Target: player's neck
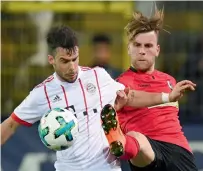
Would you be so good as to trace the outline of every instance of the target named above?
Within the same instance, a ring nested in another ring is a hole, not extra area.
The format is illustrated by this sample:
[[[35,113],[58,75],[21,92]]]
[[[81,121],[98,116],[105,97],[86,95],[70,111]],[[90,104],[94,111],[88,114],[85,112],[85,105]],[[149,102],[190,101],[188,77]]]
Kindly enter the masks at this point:
[[[56,75],[57,79],[61,81],[62,82],[67,82],[62,78],[56,73]]]
[[[152,74],[154,72],[154,68],[146,71],[145,72],[145,73],[150,74]]]
[[[147,70],[141,70],[137,69],[133,66],[131,64],[130,69],[134,72],[135,72],[147,74],[152,74],[155,70],[155,68],[153,67]]]

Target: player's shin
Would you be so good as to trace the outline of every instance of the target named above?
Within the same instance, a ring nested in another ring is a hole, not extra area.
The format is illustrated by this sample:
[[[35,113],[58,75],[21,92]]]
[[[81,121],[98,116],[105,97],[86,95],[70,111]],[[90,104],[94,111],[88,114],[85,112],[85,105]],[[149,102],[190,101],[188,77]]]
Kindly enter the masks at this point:
[[[140,148],[138,141],[134,138],[130,136],[126,135],[126,137],[125,135],[126,141],[124,149],[124,153],[120,158],[124,160],[129,160],[137,156],[139,152]]]

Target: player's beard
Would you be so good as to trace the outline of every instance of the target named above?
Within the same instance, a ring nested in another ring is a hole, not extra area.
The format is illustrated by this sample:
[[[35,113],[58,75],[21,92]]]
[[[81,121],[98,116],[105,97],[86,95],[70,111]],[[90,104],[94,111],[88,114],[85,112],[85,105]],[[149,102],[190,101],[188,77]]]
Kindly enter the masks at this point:
[[[133,65],[134,68],[139,71],[144,72],[153,71],[154,69],[154,63],[152,63],[148,61],[136,61]]]
[[[57,72],[57,75],[62,79],[60,80],[65,81],[69,83],[74,83],[76,80],[78,76],[78,72],[77,72],[74,74],[68,74],[64,73],[66,74],[59,72]]]
[[[73,74],[65,74],[64,77],[65,81],[70,82],[68,83],[72,83],[76,81],[78,74],[78,72],[77,72]]]

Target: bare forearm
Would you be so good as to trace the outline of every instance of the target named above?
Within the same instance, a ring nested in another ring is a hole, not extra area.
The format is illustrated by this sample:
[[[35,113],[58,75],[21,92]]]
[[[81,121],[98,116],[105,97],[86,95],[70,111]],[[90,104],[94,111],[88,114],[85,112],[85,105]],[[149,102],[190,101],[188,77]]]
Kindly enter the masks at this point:
[[[142,91],[130,90],[129,94],[128,95],[128,99],[127,106],[138,107],[148,107],[161,104],[163,103],[162,98],[162,94],[160,93],[151,93]]]
[[[8,118],[7,120],[6,120],[2,123],[0,127],[1,127],[1,145],[3,145],[15,132],[18,126],[19,125],[13,125]]]

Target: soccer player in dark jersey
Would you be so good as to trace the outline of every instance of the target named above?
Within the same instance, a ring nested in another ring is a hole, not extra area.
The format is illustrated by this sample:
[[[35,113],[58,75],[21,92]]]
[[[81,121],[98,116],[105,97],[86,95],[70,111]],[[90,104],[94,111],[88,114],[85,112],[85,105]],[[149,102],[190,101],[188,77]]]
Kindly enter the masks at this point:
[[[110,149],[112,154],[123,159],[129,160],[132,171],[198,171],[194,163],[194,158],[186,138],[182,130],[178,117],[179,108],[178,107],[178,102],[170,102],[170,98],[167,93],[170,93],[177,81],[171,76],[155,69],[155,60],[158,56],[160,51],[160,47],[158,44],[158,39],[159,33],[162,29],[164,15],[162,10],[156,10],[154,16],[150,18],[145,17],[140,12],[135,12],[131,20],[125,28],[128,36],[128,53],[131,59],[131,67],[118,78],[118,81],[131,89],[140,90],[142,91],[162,93],[163,101],[169,101],[163,105],[158,105],[150,107],[137,108],[128,106],[124,107],[116,113],[115,109],[110,105],[106,105],[101,112],[102,125],[110,145]],[[136,94],[128,94],[126,90],[127,96],[136,96]]]

